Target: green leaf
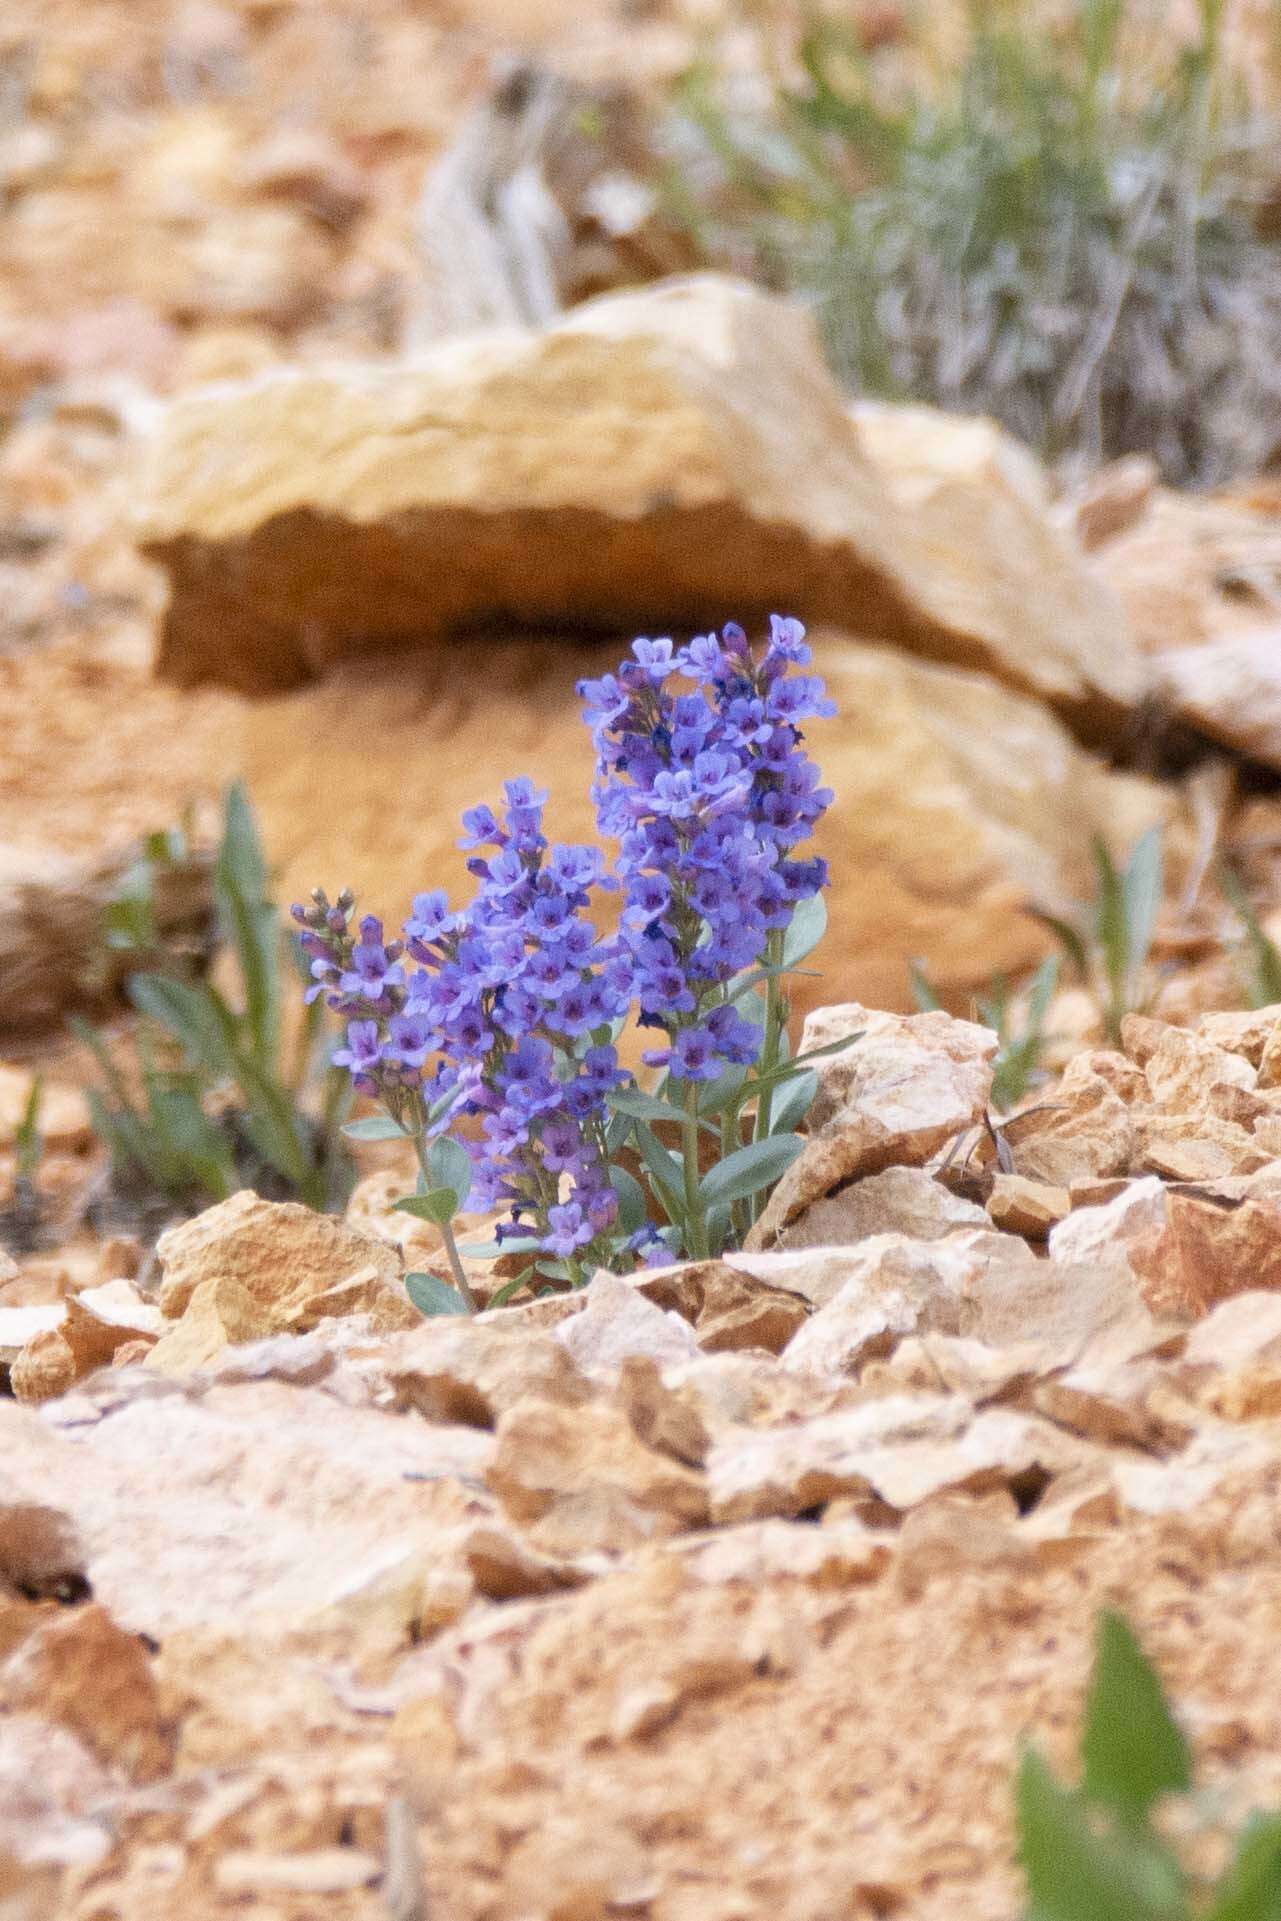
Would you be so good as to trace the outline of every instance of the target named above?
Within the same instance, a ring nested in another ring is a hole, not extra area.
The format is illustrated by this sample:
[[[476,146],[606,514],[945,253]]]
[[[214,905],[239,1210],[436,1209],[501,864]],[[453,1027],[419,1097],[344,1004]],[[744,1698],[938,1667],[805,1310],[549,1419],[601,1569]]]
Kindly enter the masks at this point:
[[[684,1224],[685,1207],[679,1156],[673,1154],[661,1144],[646,1123],[638,1120],[634,1127],[635,1144],[649,1176],[651,1186],[670,1222]]]
[[[427,1157],[428,1171],[437,1188],[451,1190],[456,1198],[454,1212],[463,1209],[470,1193],[473,1177],[472,1163],[466,1149],[457,1141],[447,1135],[443,1135],[433,1142]]]
[[[503,1284],[490,1297],[486,1306],[491,1309],[508,1305],[525,1286],[536,1270],[532,1265],[523,1270],[521,1274]]]
[[[446,1226],[458,1211],[457,1191],[450,1187],[438,1187],[416,1195],[400,1198],[392,1204],[392,1211],[399,1211],[438,1225]]]
[[[1281,1816],[1256,1814],[1249,1818],[1238,1840],[1236,1854],[1216,1892],[1215,1899],[1204,1921],[1277,1921],[1281,1914]]]
[[[153,1125],[176,1160],[190,1170],[190,1184],[219,1201],[231,1195],[239,1184],[234,1158],[228,1138],[204,1111],[196,1095],[189,1089],[172,1084],[156,1087],[150,1096]]]
[[[683,1125],[686,1117],[682,1107],[659,1096],[634,1087],[612,1089],[607,1098],[616,1113],[621,1113],[632,1119],[654,1123]],[[703,1131],[716,1135],[717,1130],[708,1122],[700,1122]]]
[[[1033,918],[1055,935],[1080,981],[1088,981],[1090,970],[1089,956],[1086,942],[1079,929],[1067,920],[1036,907],[1029,907],[1024,910]]]
[[[1172,1857],[1152,1840],[1111,1833],[1096,1826],[1084,1798],[1062,1787],[1034,1750],[1026,1751],[1019,1770],[1016,1800],[1020,1855],[1025,1872],[1030,1903],[1029,1921],[1186,1921],[1180,1875]]]
[[[709,1170],[700,1183],[700,1197],[708,1207],[728,1204],[773,1185],[804,1149],[802,1140],[796,1134],[773,1134],[766,1138],[736,1150]]]
[[[820,943],[827,929],[828,913],[824,895],[820,892],[800,904],[795,910],[784,935],[781,966],[785,970],[798,966]]]
[[[1122,903],[1126,930],[1126,945],[1128,967],[1132,975],[1145,965],[1150,950],[1163,891],[1163,833],[1159,825],[1149,829],[1136,844],[1121,882]]]
[[[748,1074],[748,1068],[741,1066],[733,1066],[715,1080],[700,1085],[698,1096],[698,1110],[700,1115],[709,1117],[718,1115],[737,1102],[742,1094]]]
[[[506,1239],[501,1242],[496,1241],[460,1244],[458,1252],[479,1259],[495,1259],[505,1255],[531,1253],[539,1250],[540,1242],[536,1236],[520,1236]]]
[[[364,1142],[370,1142],[409,1138],[408,1132],[388,1115],[375,1115],[345,1124],[340,1130],[347,1139]]]
[[[1082,1738],[1085,1793],[1091,1798],[1129,1813],[1146,1812],[1163,1793],[1188,1791],[1192,1779],[1190,1755],[1184,1736],[1173,1718],[1156,1673],[1144,1655],[1128,1622],[1109,1610],[1100,1617],[1095,1663]]]
[[[626,1237],[637,1231],[644,1223],[647,1217],[647,1208],[645,1194],[639,1183],[626,1169],[612,1164],[608,1169],[608,1177],[619,1201],[616,1230],[621,1236]]]
[[[182,1045],[191,1064],[219,1079],[237,1080],[236,1034],[233,1017],[213,990],[156,974],[134,974],[128,982],[128,994],[137,1010],[157,1022]]]
[[[805,1118],[818,1090],[819,1082],[818,1075],[811,1069],[803,1068],[789,1082],[773,1105],[771,1116],[771,1134],[791,1134]]]
[[[224,934],[235,950],[245,991],[245,1018],[253,1053],[261,1071],[266,1071],[275,1062],[279,1038],[279,956],[281,932],[277,911],[269,898],[269,875],[245,785],[236,781],[226,793],[223,835],[214,869],[213,886]]]
[[[467,1314],[467,1308],[460,1293],[441,1278],[426,1272],[412,1271],[404,1276],[405,1287],[411,1301],[425,1317]]]
[[[911,959],[908,964],[909,978],[914,1002],[920,1012],[942,1011],[941,1003],[925,972],[923,962],[918,959]]]

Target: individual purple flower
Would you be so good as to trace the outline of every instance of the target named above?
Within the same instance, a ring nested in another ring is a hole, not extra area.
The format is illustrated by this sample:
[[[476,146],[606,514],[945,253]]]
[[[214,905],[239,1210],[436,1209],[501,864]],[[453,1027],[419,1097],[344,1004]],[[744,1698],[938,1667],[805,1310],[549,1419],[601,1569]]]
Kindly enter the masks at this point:
[[[549,1231],[543,1244],[547,1252],[567,1260],[594,1238],[595,1229],[578,1202],[569,1202],[564,1204],[552,1206],[548,1212]]]
[[[337,1065],[348,1067],[353,1075],[371,1075],[382,1058],[383,1043],[378,1022],[374,1020],[356,1020],[349,1023],[347,1028],[346,1045],[335,1050],[332,1058]]]

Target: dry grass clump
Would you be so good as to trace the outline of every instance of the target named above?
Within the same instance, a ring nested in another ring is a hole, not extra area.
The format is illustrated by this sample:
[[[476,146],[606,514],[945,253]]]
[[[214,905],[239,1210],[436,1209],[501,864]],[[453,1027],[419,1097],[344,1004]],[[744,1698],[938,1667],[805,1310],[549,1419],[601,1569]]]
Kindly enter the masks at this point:
[[[1276,127],[1248,97],[1225,30],[1224,0],[1200,0],[1197,32],[1180,44],[1173,32],[1136,37],[1134,0],[1087,0],[1051,32],[1041,0],[971,0],[961,57],[932,73],[844,21],[817,16],[764,82],[712,53],[682,79],[672,111],[671,138],[681,206],[707,252],[814,300],[836,369],[859,390],[993,415],[1056,463],[1082,468],[1135,450],[1153,453],[1169,480],[1207,486],[1265,465],[1281,448],[1281,236],[1271,227]]]

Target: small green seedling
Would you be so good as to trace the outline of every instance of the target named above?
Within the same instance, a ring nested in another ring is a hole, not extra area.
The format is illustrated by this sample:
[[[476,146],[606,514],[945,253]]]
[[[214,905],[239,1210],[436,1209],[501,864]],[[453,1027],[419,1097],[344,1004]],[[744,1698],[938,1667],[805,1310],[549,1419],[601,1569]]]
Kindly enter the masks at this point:
[[[1027,1883],[1026,1921],[1277,1921],[1281,1915],[1281,1817],[1255,1814],[1246,1822],[1224,1875],[1214,1884],[1187,1871],[1154,1817],[1166,1797],[1191,1795],[1194,1774],[1188,1744],[1169,1707],[1158,1678],[1125,1619],[1109,1611],[1100,1618],[1095,1662],[1081,1740],[1082,1779],[1077,1789],[1064,1786],[1032,1747],[1025,1751],[1018,1774],[1016,1800],[1019,1852]]]
[[[1281,1002],[1281,950],[1263,929],[1256,911],[1241,881],[1226,863],[1221,866],[1219,876],[1222,890],[1242,924],[1242,938],[1235,952],[1235,959],[1247,1002],[1253,1008],[1269,1007]]]
[[[1163,888],[1163,837],[1160,827],[1151,828],[1138,840],[1126,865],[1118,867],[1100,836],[1091,844],[1096,880],[1095,897],[1066,919],[1035,908],[1028,910],[1055,934],[1079,979],[1097,997],[1108,1042],[1119,1045],[1122,1023],[1127,1013],[1142,1011],[1150,995],[1149,960]]]
[[[238,782],[228,792],[213,874],[218,938],[237,984],[227,995],[201,973],[189,978],[160,961],[139,967],[126,984],[139,1018],[132,1042],[134,1062],[125,1068],[113,1055],[102,1035],[81,1021],[71,1023],[98,1062],[103,1081],[88,1094],[95,1131],[109,1148],[118,1177],[127,1185],[184,1205],[220,1200],[245,1185],[322,1207],[339,1202],[351,1180],[351,1165],[339,1133],[350,1103],[345,1077],[330,1069],[321,1006],[309,1006],[296,1044],[287,1045],[280,1014],[286,973],[306,974],[306,964],[270,893],[268,872],[248,795]],[[153,837],[108,920],[107,940],[145,957],[156,944],[146,863],[177,859],[186,849],[186,831]]]

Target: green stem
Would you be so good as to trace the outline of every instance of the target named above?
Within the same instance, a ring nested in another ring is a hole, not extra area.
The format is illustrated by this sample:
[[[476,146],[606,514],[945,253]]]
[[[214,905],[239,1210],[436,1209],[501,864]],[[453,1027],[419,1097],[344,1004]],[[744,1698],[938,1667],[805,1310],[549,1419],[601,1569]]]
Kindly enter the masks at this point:
[[[469,1283],[463,1266],[451,1223],[445,1221],[439,1225],[454,1284],[469,1314],[477,1314],[480,1305]],[[424,1191],[429,1190],[432,1184],[428,1166],[425,1136],[420,1127],[413,1132],[413,1144],[421,1175]]]
[[[771,1076],[778,1064],[779,1049],[788,1011],[780,974],[773,972],[768,979],[766,988],[767,1006],[762,1052],[757,1071],[761,1079]],[[759,1095],[753,1137],[757,1142],[767,1138],[770,1130],[773,1088],[768,1084]],[[782,964],[784,930],[772,930],[767,937],[765,963],[775,970]]]
[[[690,1080],[685,1089],[682,1135],[685,1207],[685,1226],[686,1256],[691,1259],[706,1259],[708,1254],[705,1222],[699,1192],[700,1177],[698,1151],[699,1118],[698,1113],[698,1084]]]

